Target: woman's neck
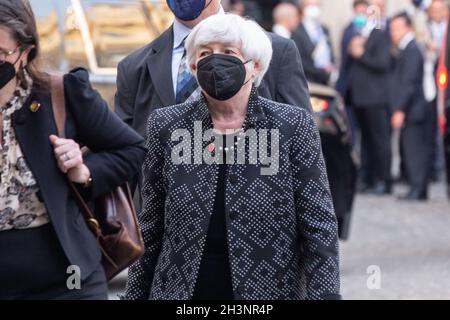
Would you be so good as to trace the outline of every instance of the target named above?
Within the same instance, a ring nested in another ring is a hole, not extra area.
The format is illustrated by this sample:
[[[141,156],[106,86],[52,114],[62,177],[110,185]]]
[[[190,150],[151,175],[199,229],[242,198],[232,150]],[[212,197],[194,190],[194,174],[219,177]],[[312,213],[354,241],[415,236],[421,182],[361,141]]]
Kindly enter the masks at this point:
[[[236,130],[242,128],[247,114],[249,100],[252,88],[252,84],[247,84],[239,93],[230,99],[225,101],[220,101],[213,99],[207,98],[208,105],[213,123],[215,129],[223,133],[227,130]]]
[[[16,88],[17,82],[17,81],[15,78],[9,82],[6,86],[1,89],[0,90],[0,107],[2,107],[10,100],[13,95]]]

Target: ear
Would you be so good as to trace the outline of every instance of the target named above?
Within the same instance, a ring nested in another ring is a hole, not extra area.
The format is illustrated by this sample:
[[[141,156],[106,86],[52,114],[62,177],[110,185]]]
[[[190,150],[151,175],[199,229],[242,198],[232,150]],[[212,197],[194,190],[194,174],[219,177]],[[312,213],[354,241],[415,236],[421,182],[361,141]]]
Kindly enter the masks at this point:
[[[193,72],[196,72],[197,71],[197,67],[196,64],[191,64],[190,67]]]
[[[260,61],[255,61],[254,63],[253,72],[252,76],[255,78],[257,74],[259,74],[261,71],[261,66]]]
[[[28,59],[30,52],[36,47],[33,45],[31,46],[30,46],[22,52],[21,63],[24,68],[28,63]]]

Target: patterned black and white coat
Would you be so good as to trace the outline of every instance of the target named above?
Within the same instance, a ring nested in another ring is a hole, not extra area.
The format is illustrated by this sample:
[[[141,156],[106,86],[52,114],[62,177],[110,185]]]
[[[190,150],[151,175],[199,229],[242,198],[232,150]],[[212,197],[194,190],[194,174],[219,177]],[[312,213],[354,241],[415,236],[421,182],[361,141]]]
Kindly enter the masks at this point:
[[[256,129],[279,130],[279,172],[273,175],[261,175],[261,164],[231,164],[227,169],[225,207],[230,267],[234,297],[238,300],[272,300],[339,299],[340,284],[337,227],[321,146],[319,134],[311,114],[303,108],[281,104],[259,97],[254,89],[250,97],[245,130]],[[203,164],[175,164],[171,155],[179,141],[172,141],[172,133],[177,129],[185,129],[194,137],[194,123],[200,121],[204,132],[213,126],[205,98],[196,101],[157,110],[148,119],[147,156],[143,167],[144,183],[142,193],[144,204],[139,218],[146,247],[145,255],[129,269],[125,299],[188,300],[192,297],[200,265],[214,203],[218,180],[218,164]],[[204,141],[202,147],[208,151],[209,141]]]

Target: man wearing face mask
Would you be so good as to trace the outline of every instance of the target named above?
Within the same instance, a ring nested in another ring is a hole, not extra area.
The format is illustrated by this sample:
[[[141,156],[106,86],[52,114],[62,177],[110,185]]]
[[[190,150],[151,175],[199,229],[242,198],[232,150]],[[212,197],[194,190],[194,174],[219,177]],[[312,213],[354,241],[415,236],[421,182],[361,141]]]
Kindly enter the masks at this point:
[[[361,180],[360,191],[382,195],[392,193],[390,176],[391,160],[390,112],[387,98],[388,88],[387,84],[392,62],[390,53],[391,45],[388,29],[389,28],[385,14],[385,0],[372,0],[369,18],[360,36],[353,37],[348,48],[348,53],[352,62],[349,72],[347,84],[347,97],[351,102],[354,111],[361,131]]]
[[[294,33],[292,37],[299,49],[307,79],[311,82],[327,85],[330,81],[332,75],[335,70],[334,63],[334,59],[331,42],[328,29],[320,23],[321,13],[321,0],[300,0],[299,4],[302,15],[302,22],[298,30]]]
[[[133,53],[122,61],[118,66],[117,89],[115,100],[116,113],[128,124],[141,134],[145,136],[145,124],[150,113],[155,109],[175,104],[193,100],[199,96],[200,91],[196,81],[187,68],[184,45],[186,38],[197,24],[208,17],[217,14],[224,14],[220,0],[168,0],[167,4],[173,12],[176,18],[172,26],[153,42]],[[300,56],[294,43],[277,35],[270,34],[274,52],[271,65],[259,89],[260,95],[280,102],[300,106],[306,109],[311,110],[308,90]]]
[[[343,33],[341,44],[341,67],[338,81],[336,85],[338,91],[345,100],[347,100],[347,84],[350,66],[352,62],[352,60],[349,54],[349,49],[351,41],[354,37],[362,35],[363,30],[367,23],[368,18],[367,16],[367,12],[369,5],[367,0],[355,0],[353,3],[353,9],[354,15],[352,20],[349,24],[345,29]]]

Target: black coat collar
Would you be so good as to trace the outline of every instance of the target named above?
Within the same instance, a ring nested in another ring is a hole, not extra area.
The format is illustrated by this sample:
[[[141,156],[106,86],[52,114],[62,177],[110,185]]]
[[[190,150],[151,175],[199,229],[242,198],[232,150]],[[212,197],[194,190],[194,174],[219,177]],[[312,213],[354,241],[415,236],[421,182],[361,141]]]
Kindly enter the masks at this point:
[[[54,121],[50,96],[43,94],[32,92],[22,107],[14,113],[12,117],[14,130],[19,144],[27,162],[36,180],[40,190],[40,194],[46,206],[49,215],[52,221],[58,226],[62,215],[66,212],[65,201],[54,201],[57,199],[66,199],[68,192],[65,178],[61,171],[58,169],[52,146],[49,140],[49,136],[57,133],[56,125]],[[38,102],[41,106],[36,112],[31,111],[30,106],[34,101]]]

